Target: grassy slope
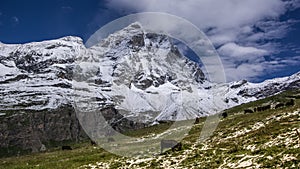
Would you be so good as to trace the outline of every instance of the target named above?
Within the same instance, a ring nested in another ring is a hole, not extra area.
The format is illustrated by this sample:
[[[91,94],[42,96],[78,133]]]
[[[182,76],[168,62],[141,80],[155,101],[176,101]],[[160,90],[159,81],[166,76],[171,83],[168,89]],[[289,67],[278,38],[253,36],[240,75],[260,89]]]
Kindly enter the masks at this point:
[[[120,167],[141,168],[216,168],[233,168],[250,167],[273,168],[295,168],[300,167],[300,137],[295,130],[300,131],[300,100],[296,99],[296,105],[292,107],[287,107],[276,110],[271,110],[250,114],[245,114],[241,113],[244,109],[273,101],[282,101],[289,100],[289,96],[299,94],[298,90],[293,92],[287,92],[265,99],[235,107],[226,111],[230,115],[226,118],[221,120],[216,130],[211,138],[204,142],[198,140],[205,118],[201,119],[201,123],[194,125],[186,138],[182,140],[183,146],[183,150],[174,152],[168,151],[163,154],[148,158],[132,159],[117,156],[107,152],[100,148],[91,146],[87,143],[82,143],[73,145],[74,149],[70,151],[62,151],[57,149],[49,150],[45,153],[40,153],[17,157],[4,158],[0,159],[0,168],[79,168],[91,168],[91,166],[102,168],[116,168]],[[171,124],[166,123],[145,129],[128,133],[128,135],[137,137],[161,134],[164,134],[164,129],[168,128]],[[183,125],[184,127],[184,121],[178,125],[178,132]]]

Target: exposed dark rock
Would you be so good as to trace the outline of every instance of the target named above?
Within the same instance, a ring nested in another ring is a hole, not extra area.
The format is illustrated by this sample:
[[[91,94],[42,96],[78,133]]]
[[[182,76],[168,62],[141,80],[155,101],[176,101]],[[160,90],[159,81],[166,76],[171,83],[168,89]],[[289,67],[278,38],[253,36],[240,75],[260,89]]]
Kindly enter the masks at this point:
[[[62,150],[72,150],[71,146],[62,146]]]
[[[4,81],[0,81],[0,84],[6,84],[12,82],[18,81],[24,79],[29,78],[28,75],[24,74],[20,74],[12,78],[8,79]]]
[[[115,139],[111,137],[110,136],[107,140],[107,142],[115,142]]]
[[[245,114],[249,113],[253,113],[255,112],[251,109],[245,109],[244,112]]]
[[[239,103],[239,100],[236,98],[231,98],[232,101],[236,103]]]
[[[199,124],[200,122],[200,118],[196,118],[195,123],[195,124]]]
[[[247,83],[247,80],[242,80],[239,84],[233,85],[229,88],[234,89],[235,89],[240,87]]]
[[[224,112],[220,115],[224,118],[227,118],[228,117],[228,113],[226,112]]]
[[[275,108],[276,109],[284,107],[284,104],[282,103],[280,103],[276,105]]]
[[[97,144],[95,141],[91,140],[90,142],[92,146],[96,146]]]
[[[256,108],[256,111],[259,112],[269,110],[271,109],[271,105],[264,105],[266,106],[261,106]]]
[[[140,34],[133,36],[132,39],[127,43],[131,45],[134,50],[134,51],[138,51],[142,48],[141,47],[145,45],[144,38],[144,34]]]
[[[298,81],[295,81],[291,83],[287,86],[285,90],[295,90],[296,88],[296,90],[300,88],[300,80],[296,80]]]
[[[294,99],[291,99],[290,101],[285,104],[285,106],[294,106],[295,104],[295,103]]]
[[[166,76],[168,75],[164,76],[157,77],[153,75],[148,76],[143,73],[145,72],[141,72],[137,74],[134,77],[133,83],[135,86],[136,87],[140,89],[144,90],[151,86],[159,87],[160,85],[164,84],[166,79],[167,79]]]
[[[7,148],[7,154],[10,151],[10,147],[14,147],[23,150],[29,150],[33,152],[37,152],[41,149],[42,145],[50,146],[52,142],[61,143],[67,141],[71,141],[75,142],[86,139],[89,137],[84,133],[76,117],[75,110],[71,107],[67,106],[65,107],[61,107],[56,110],[30,111],[17,111],[5,112],[12,115],[0,116],[1,123],[0,124],[0,147],[3,149]]]
[[[71,88],[72,86],[72,84],[64,83],[57,83],[59,84],[54,84],[53,87],[67,88]]]
[[[179,152],[182,148],[182,144],[181,143],[174,140],[161,140],[161,153],[162,153],[164,149],[172,148],[172,151],[179,150]]]
[[[112,107],[108,107],[106,108],[101,110],[101,112],[103,116],[106,120],[112,127],[114,129],[117,131],[122,132],[120,133],[125,132],[131,130],[135,130],[143,128],[149,125],[150,124],[141,123],[127,119],[114,108]]]

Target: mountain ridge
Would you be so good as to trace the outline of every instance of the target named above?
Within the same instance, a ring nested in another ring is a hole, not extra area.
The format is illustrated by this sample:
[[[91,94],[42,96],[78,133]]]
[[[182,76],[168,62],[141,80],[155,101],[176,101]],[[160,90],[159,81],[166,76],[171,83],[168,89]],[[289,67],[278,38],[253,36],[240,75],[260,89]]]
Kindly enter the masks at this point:
[[[256,84],[244,81],[233,82],[221,84],[209,82],[202,71],[195,62],[190,61],[184,56],[179,51],[168,36],[145,32],[142,27],[133,24],[103,40],[98,44],[88,49],[84,46],[82,39],[70,36],[54,40],[17,45],[7,44],[0,44],[0,104],[1,132],[8,134],[0,136],[0,140],[10,140],[0,143],[0,147],[15,146],[36,151],[50,140],[58,141],[71,140],[78,140],[82,137],[87,137],[79,124],[74,105],[85,111],[96,108],[104,113],[108,121],[118,130],[141,128],[154,123],[152,122],[183,120],[215,114],[225,109],[272,95],[287,90],[300,87],[300,72],[288,77],[275,79]],[[37,140],[35,145],[29,145],[30,140]],[[56,134],[61,136],[63,132],[63,136],[56,138]]]
[[[47,86],[54,87],[58,94],[59,92],[58,100],[44,99],[44,102],[59,102],[68,104],[72,103],[71,88],[73,81],[74,68],[78,65],[81,72],[77,73],[78,76],[85,76],[82,71],[90,71],[94,74],[93,78],[89,77],[88,82],[92,81],[103,86],[99,91],[104,90],[110,90],[111,82],[128,86],[132,85],[149,93],[157,93],[156,88],[165,81],[171,81],[182,74],[181,72],[174,75],[174,63],[182,61],[186,62],[178,66],[185,66],[191,64],[192,68],[176,68],[180,71],[186,71],[193,70],[197,82],[196,87],[200,86],[201,90],[197,93],[206,93],[210,89],[223,88],[223,91],[218,91],[210,90],[216,94],[221,93],[228,95],[221,99],[229,102],[222,106],[221,109],[243,103],[275,94],[293,87],[299,87],[299,80],[300,72],[288,77],[277,78],[259,83],[253,83],[243,80],[235,82],[230,82],[226,84],[215,84],[207,81],[201,69],[194,63],[185,58],[165,35],[159,35],[145,32],[139,24],[133,24],[111,35],[90,49],[86,49],[81,38],[77,37],[69,36],[54,40],[13,45],[0,44],[0,49],[1,65],[0,63],[1,72],[0,83],[5,87],[12,88],[13,83],[19,81],[24,84],[32,83],[26,88],[41,86],[48,84],[53,84]],[[185,75],[178,77],[179,82],[173,82],[174,87],[180,83],[186,83],[186,87],[195,82],[190,82],[191,76],[185,78],[185,82],[182,81]],[[164,56],[176,61],[160,65],[162,61],[159,57]],[[6,102],[3,95],[6,91],[2,89],[2,95],[5,104],[1,104],[1,109],[6,106],[14,106]],[[92,66],[97,67],[98,70],[88,70]],[[175,60],[176,56],[181,57],[186,59]],[[55,105],[49,105],[45,108],[55,108]],[[142,66],[141,70],[137,70],[136,66]],[[37,81],[31,81],[27,79],[35,79],[36,77]],[[130,79],[131,74],[137,76]],[[39,84],[43,79],[46,82]],[[130,74],[125,74],[127,70]],[[99,69],[98,75],[95,74]],[[122,62],[117,60],[123,59]],[[171,53],[171,57],[167,54]],[[157,62],[154,58],[158,58]],[[193,72],[188,73],[193,75]],[[223,92],[224,90],[229,92]]]

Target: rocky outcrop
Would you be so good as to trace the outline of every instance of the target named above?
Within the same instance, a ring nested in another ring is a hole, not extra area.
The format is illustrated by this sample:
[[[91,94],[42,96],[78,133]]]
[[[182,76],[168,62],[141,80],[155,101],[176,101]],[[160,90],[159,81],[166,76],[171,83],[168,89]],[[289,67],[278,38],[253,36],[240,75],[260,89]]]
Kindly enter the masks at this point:
[[[3,153],[4,150],[8,154],[18,153],[23,151],[36,152],[40,151],[43,146],[48,147],[53,147],[55,143],[59,144],[68,141],[74,142],[79,141],[85,139],[89,139],[85,133],[82,129],[80,124],[76,117],[75,111],[72,107],[68,106],[63,106],[65,107],[60,107],[54,110],[28,111],[1,111],[7,114],[0,116],[0,141],[1,139],[0,146]]]

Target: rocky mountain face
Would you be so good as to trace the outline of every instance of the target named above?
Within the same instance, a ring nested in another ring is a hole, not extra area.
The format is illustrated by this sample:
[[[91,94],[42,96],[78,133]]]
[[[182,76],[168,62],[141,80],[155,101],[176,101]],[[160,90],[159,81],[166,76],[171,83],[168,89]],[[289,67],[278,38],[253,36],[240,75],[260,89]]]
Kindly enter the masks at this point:
[[[258,84],[242,81],[220,84],[209,82],[199,67],[197,63],[191,61],[181,54],[170,38],[164,35],[145,32],[140,24],[133,24],[113,34],[91,48],[86,48],[79,37],[66,37],[55,40],[14,45],[10,44],[0,44],[0,147],[9,150],[9,147],[17,147],[31,151],[39,151],[43,144],[46,145],[50,142],[72,141],[87,137],[80,124],[80,120],[88,120],[84,113],[89,111],[98,110],[116,130],[122,130],[139,128],[162,121],[191,119],[216,113],[230,107],[269,96],[282,91],[300,87],[300,73],[288,77],[269,80]]]

